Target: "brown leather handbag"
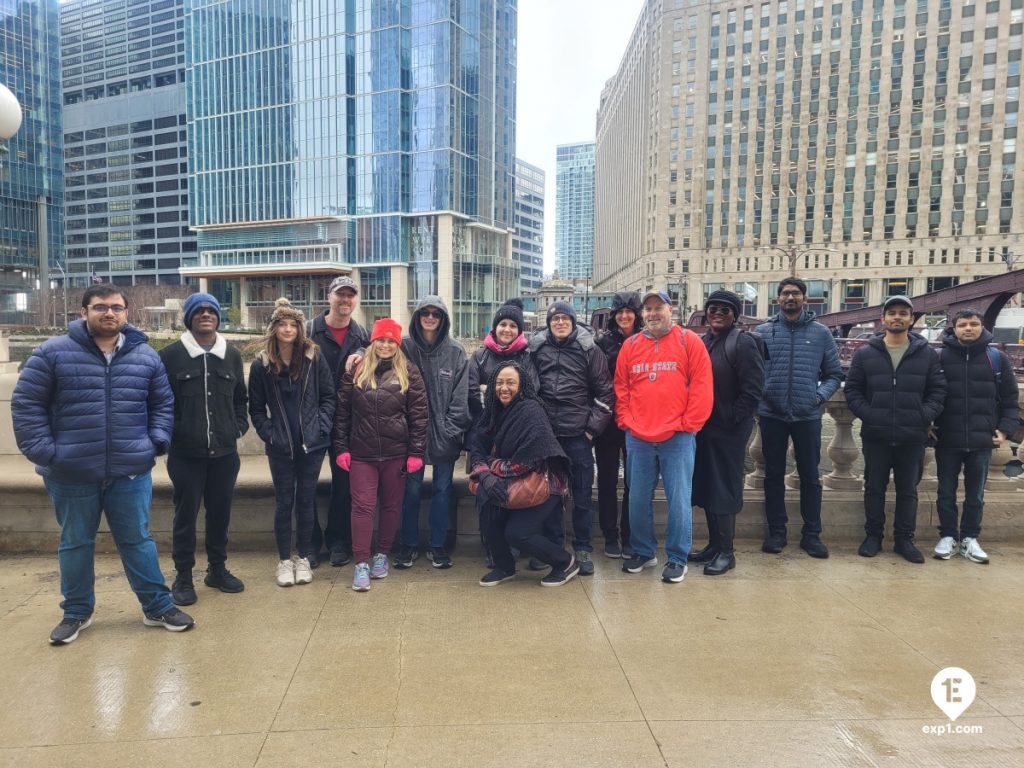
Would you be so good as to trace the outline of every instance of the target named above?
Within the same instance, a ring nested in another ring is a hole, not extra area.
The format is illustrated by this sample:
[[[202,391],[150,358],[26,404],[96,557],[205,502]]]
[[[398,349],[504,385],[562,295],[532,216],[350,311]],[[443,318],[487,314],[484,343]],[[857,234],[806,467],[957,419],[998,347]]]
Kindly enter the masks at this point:
[[[509,509],[523,509],[540,505],[546,502],[552,493],[552,489],[548,472],[530,471],[524,475],[505,478],[508,496],[507,501],[499,506]],[[477,480],[470,478],[469,491],[475,495],[479,484]],[[500,464],[501,460],[494,460],[491,465],[492,472]]]

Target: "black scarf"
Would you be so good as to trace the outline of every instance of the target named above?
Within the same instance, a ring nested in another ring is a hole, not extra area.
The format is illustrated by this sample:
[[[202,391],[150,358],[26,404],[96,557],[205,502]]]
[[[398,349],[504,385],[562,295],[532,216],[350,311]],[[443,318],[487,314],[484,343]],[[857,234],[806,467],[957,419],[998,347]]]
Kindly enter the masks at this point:
[[[507,406],[502,407],[496,418],[496,428],[493,434],[494,455],[499,459],[525,465],[536,465],[545,461],[550,463],[567,462],[567,457],[555,436],[542,406],[538,400],[520,394]]]

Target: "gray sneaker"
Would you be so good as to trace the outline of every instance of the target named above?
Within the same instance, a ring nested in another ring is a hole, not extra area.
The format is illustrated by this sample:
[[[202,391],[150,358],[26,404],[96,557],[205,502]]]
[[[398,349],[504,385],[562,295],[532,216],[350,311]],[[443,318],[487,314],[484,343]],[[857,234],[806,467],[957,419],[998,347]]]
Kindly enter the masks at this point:
[[[658,565],[658,560],[655,555],[649,558],[642,556],[635,556],[623,561],[622,571],[630,573],[640,573],[646,568],[652,568]]]
[[[665,567],[662,574],[662,579],[664,582],[677,583],[683,581],[688,569],[686,565],[674,561],[670,561]]]
[[[49,638],[49,642],[53,645],[65,645],[71,643],[77,638],[80,631],[88,628],[91,624],[91,618],[64,618],[52,631]]]
[[[191,616],[175,607],[173,607],[162,614],[156,615],[144,614],[143,622],[146,626],[155,627],[162,627],[169,631],[176,632],[186,631],[192,628],[195,622]]]
[[[591,553],[586,551],[576,551],[574,554],[579,566],[579,574],[585,576],[593,575],[594,571],[594,564],[591,558]]]

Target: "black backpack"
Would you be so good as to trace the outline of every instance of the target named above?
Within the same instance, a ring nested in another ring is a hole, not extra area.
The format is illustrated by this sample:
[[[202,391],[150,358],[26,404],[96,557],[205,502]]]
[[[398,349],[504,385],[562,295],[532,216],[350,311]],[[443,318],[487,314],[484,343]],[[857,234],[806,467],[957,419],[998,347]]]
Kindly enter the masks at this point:
[[[741,329],[734,326],[729,332],[725,340],[725,356],[730,365],[735,369],[736,364],[738,340],[741,334],[745,334],[753,339],[760,353],[763,360],[768,361],[770,357],[768,348],[763,338],[758,334]]]

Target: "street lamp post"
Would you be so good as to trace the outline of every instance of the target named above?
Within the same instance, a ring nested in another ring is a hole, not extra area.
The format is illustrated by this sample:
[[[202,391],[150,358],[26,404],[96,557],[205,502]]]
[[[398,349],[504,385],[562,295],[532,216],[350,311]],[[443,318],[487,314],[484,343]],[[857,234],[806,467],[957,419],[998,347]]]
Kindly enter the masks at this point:
[[[62,275],[63,309],[64,309],[63,324],[66,328],[67,324],[68,313],[67,294],[67,276],[64,268],[61,262],[58,260],[57,265]]]
[[[789,250],[775,246],[770,246],[771,250],[781,253],[787,258],[789,266],[789,277],[796,277],[797,273],[797,262],[799,258],[813,252],[824,252],[831,253],[836,251],[833,247],[820,248],[809,248],[802,251],[798,252],[796,246],[791,246]]]

